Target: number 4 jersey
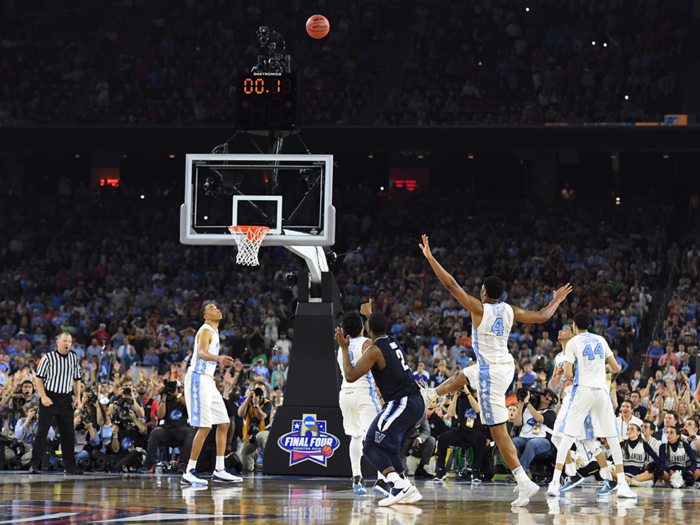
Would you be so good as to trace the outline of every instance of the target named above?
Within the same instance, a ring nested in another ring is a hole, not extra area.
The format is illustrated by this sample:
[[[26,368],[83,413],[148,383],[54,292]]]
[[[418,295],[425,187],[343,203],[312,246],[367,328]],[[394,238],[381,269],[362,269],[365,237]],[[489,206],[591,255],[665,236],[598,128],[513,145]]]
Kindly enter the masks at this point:
[[[410,367],[406,362],[406,357],[404,351],[396,341],[390,336],[385,336],[375,339],[374,344],[382,351],[386,365],[382,371],[372,367],[372,373],[377,386],[385,402],[396,400],[420,391],[419,387],[413,377],[412,371]]]
[[[576,365],[575,368],[574,385],[607,390],[608,388],[606,377],[606,361],[609,356],[613,355],[605,339],[598,335],[586,332],[575,336],[567,343],[565,361]]]
[[[513,358],[508,349],[508,340],[514,320],[514,315],[512,307],[505,303],[500,302],[495,304],[483,303],[484,310],[482,320],[478,328],[472,329],[472,341],[475,354],[480,365],[513,364]]]

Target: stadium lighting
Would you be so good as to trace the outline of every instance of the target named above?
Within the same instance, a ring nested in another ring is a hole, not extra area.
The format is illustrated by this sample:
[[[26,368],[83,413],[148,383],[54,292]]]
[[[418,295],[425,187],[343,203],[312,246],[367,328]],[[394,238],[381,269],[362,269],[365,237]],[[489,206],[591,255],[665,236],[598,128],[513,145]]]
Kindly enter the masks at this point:
[[[525,10],[527,12],[529,12],[530,8],[529,10],[529,7],[526,7]]]
[[[607,43],[603,43],[603,47],[607,47]]]
[[[380,188],[380,191],[384,191],[384,187],[382,185]]]
[[[621,200],[620,197],[616,197],[616,205],[620,205],[621,204]]]
[[[145,195],[141,194],[140,197],[142,200],[145,199]]]
[[[627,100],[629,100],[629,96],[627,95],[625,95],[624,99]]]
[[[596,42],[594,41],[592,41],[592,45],[595,46],[596,44]]]
[[[204,216],[204,218],[203,216],[204,220],[208,220],[208,216]]]

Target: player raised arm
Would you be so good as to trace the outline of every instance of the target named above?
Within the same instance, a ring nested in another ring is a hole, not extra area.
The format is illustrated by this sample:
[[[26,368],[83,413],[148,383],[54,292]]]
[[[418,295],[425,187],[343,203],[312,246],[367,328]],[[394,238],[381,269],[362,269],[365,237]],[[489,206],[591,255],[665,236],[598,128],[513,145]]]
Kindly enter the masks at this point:
[[[439,264],[430,251],[428,236],[422,234],[422,239],[423,243],[418,245],[427,259],[439,280],[455,298],[463,306],[473,314],[479,316],[483,316],[483,306],[481,302],[478,298],[469,295],[443,267]]]
[[[559,306],[572,290],[572,286],[568,283],[561,288],[554,291],[552,301],[544,308],[538,311],[527,311],[515,306],[512,306],[514,314],[514,320],[523,323],[544,323],[549,320]]]
[[[365,350],[360,358],[353,367],[349,354],[350,337],[345,335],[342,328],[336,328],[335,333],[335,339],[341,349],[343,357],[343,369],[345,380],[350,383],[354,382],[365,375],[376,363],[382,368],[387,365],[384,361],[384,357],[380,349],[376,346],[372,344]]]
[[[202,330],[197,338],[198,348],[198,357],[205,361],[210,361],[220,363],[225,366],[229,366],[233,364],[233,359],[229,356],[215,355],[208,352],[208,348],[212,340],[212,332],[209,330]]]

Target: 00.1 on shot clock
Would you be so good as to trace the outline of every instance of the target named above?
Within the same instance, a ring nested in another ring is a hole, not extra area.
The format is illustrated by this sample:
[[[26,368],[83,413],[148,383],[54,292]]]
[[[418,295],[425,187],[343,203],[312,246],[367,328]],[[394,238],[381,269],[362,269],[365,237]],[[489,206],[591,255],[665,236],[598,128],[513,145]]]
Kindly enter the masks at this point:
[[[237,88],[236,128],[247,130],[290,130],[299,128],[297,75],[284,73],[279,75],[256,76],[251,74],[240,75],[238,80]]]

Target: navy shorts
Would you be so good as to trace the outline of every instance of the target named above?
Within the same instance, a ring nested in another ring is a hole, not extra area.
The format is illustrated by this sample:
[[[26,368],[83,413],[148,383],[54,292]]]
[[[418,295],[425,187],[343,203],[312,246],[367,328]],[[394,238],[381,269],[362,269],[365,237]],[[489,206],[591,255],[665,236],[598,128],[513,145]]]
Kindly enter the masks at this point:
[[[425,403],[420,393],[416,393],[386,403],[380,412],[371,424],[366,436],[366,440],[370,440],[383,449],[398,455],[406,433],[413,428],[422,417],[425,411]]]

